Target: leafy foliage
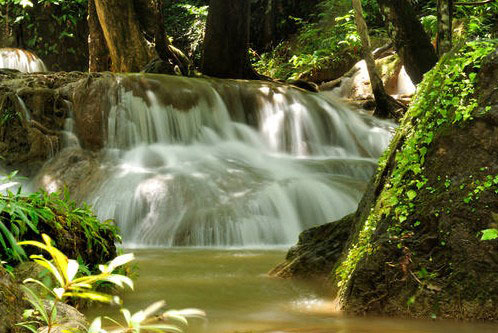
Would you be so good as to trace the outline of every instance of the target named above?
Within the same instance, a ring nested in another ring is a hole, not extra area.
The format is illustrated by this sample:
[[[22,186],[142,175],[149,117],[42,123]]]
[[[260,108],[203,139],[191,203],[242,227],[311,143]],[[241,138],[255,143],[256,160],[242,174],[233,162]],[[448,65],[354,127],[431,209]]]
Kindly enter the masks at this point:
[[[38,280],[31,278],[26,279],[23,284],[36,284],[48,293],[48,298],[40,296],[35,290],[26,286],[22,286],[27,300],[33,308],[25,311],[26,321],[16,324],[35,333],[40,326],[48,327],[48,332],[57,325],[57,303],[66,303],[68,299],[73,297],[89,299],[94,301],[120,304],[119,297],[93,290],[99,283],[108,282],[123,288],[127,286],[133,289],[134,285],[131,279],[125,276],[113,273],[118,268],[127,264],[134,259],[134,255],[130,253],[116,257],[106,265],[99,265],[100,273],[93,275],[88,275],[80,270],[79,262],[69,258],[52,245],[52,241],[48,235],[42,234],[43,242],[31,241],[19,242],[19,246],[33,246],[50,253],[51,261],[40,255],[30,255],[31,259],[44,268],[52,275],[57,283],[56,287],[52,288]],[[200,318],[205,318],[205,313],[197,309],[169,310],[157,315],[155,314],[165,306],[164,300],[154,303],[147,308],[132,315],[128,309],[121,309],[125,322],[124,326],[110,317],[103,317],[120,327],[116,332],[183,332],[179,325],[188,326],[187,318],[193,317]],[[107,333],[102,327],[102,317],[97,317],[88,329],[88,333]],[[178,324],[164,324],[165,321],[174,321]],[[49,301],[50,307],[44,304]]]
[[[58,285],[54,288],[48,287],[40,281],[32,278],[27,279],[22,283],[27,284],[35,284],[42,287],[52,299],[50,308],[47,310],[44,304],[44,299],[32,289],[26,286],[23,289],[27,299],[33,308],[24,313],[28,321],[17,324],[34,332],[36,332],[37,327],[43,325],[48,327],[49,331],[57,324],[57,303],[64,302],[70,297],[84,298],[106,303],[119,302],[119,298],[108,294],[97,292],[92,290],[97,282],[106,281],[114,284],[122,288],[126,285],[133,289],[133,283],[128,277],[112,273],[116,268],[126,264],[135,258],[132,254],[122,255],[114,259],[107,265],[99,265],[101,273],[94,275],[78,276],[80,264],[75,260],[69,259],[60,251],[56,248],[52,246],[52,241],[48,235],[44,234],[42,236],[44,243],[33,241],[27,241],[21,242],[17,245],[24,246],[34,246],[49,253],[51,257],[51,261],[40,255],[34,255],[30,256],[35,262],[47,270],[54,278]]]
[[[474,38],[478,37],[483,38],[494,38],[493,31],[495,29],[494,25],[498,17],[498,3],[495,1],[483,5],[471,6],[454,6],[454,28],[456,29],[457,35],[464,36],[467,38]],[[421,20],[424,27],[431,37],[435,39],[437,32],[437,3],[435,0],[425,1],[425,3],[420,10],[422,14]],[[471,0],[463,0],[458,3],[469,2],[474,2]]]
[[[62,41],[68,38],[74,38],[76,26],[78,22],[86,21],[87,11],[87,0],[0,0],[0,5],[5,6],[5,11],[0,10],[0,23],[3,27],[7,27],[7,34],[11,34],[13,30],[21,25],[29,31],[30,38],[26,42],[28,48],[38,51],[36,53],[41,56],[58,52],[58,47],[51,42],[43,39],[40,32],[44,23],[36,18],[39,13],[40,8],[57,7],[56,14],[51,15],[50,19],[57,23],[59,28],[58,37]],[[71,49],[67,51],[75,53],[75,50]]]
[[[204,32],[208,11],[208,1],[202,0],[181,0],[177,1],[167,1],[164,8],[165,28],[169,36],[173,39],[172,42],[181,49],[186,51],[189,58],[193,60],[196,64],[200,64],[200,62]]]
[[[41,230],[55,230],[55,233],[65,231],[69,232],[75,235],[81,235],[86,241],[87,248],[78,250],[92,253],[98,248],[103,255],[111,255],[109,245],[115,240],[119,240],[117,233],[117,228],[108,221],[101,223],[86,204],[81,207],[71,200],[67,191],[63,193],[49,193],[42,191],[29,194],[22,194],[20,188],[15,193],[6,188],[6,194],[0,194],[0,249],[0,259],[7,261],[26,259],[25,251],[17,245],[17,241],[39,235]],[[15,172],[2,180],[0,178],[0,184],[9,185],[18,185],[14,180]]]
[[[130,332],[138,333],[143,332],[170,332],[181,333],[183,330],[176,325],[166,324],[162,323],[167,320],[174,321],[187,327],[188,323],[187,318],[199,318],[203,319],[206,315],[204,311],[196,309],[171,310],[158,314],[157,314],[165,305],[165,301],[159,301],[152,304],[144,310],[141,310],[132,315],[128,309],[121,309],[125,321],[124,325],[113,319],[108,317],[103,317],[119,327],[119,329],[111,332],[121,332],[125,333]],[[108,333],[105,329],[102,328],[102,318],[99,317],[94,320],[87,333]]]
[[[303,75],[308,74],[314,70],[341,64],[346,56],[360,58],[360,41],[356,31],[353,12],[349,1],[338,1],[324,0],[318,6],[320,13],[308,21],[298,18],[291,17],[300,27],[298,34],[293,40],[280,43],[273,51],[263,54],[259,57],[253,55],[255,68],[260,72],[271,77],[282,79],[298,79]],[[379,10],[375,1],[363,0],[369,24],[374,28],[378,27]],[[374,34],[382,36],[385,34],[381,30],[373,29]]]
[[[482,230],[482,235],[481,240],[493,240],[498,239],[498,229],[494,229],[494,228],[492,229],[488,229]]]

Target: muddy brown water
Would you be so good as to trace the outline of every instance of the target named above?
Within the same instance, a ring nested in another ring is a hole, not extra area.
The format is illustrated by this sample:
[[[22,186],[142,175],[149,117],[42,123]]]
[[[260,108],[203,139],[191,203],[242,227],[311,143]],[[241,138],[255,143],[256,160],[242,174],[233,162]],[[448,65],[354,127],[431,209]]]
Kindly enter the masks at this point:
[[[498,324],[466,323],[443,321],[404,320],[387,318],[348,318],[337,312],[334,302],[328,298],[325,288],[309,282],[279,280],[268,277],[266,273],[285,256],[285,249],[260,249],[256,250],[240,249],[210,249],[179,248],[175,249],[153,249],[127,250],[136,254],[139,275],[135,280],[135,291],[125,292],[122,296],[125,305],[132,313],[145,308],[155,301],[165,299],[169,309],[196,308],[203,309],[207,314],[207,321],[192,319],[189,327],[185,332],[198,333],[244,333],[248,332],[297,333],[362,333],[385,332],[402,333],[449,332],[453,333],[498,332]],[[100,315],[110,315],[114,318],[120,318],[119,309],[112,307],[100,306],[87,310],[86,314],[91,318]]]

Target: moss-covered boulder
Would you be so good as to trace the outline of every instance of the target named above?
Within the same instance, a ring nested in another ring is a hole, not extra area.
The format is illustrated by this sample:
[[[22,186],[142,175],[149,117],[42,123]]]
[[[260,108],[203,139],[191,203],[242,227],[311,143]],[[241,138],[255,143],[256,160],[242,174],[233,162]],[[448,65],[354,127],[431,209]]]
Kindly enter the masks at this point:
[[[482,240],[483,230],[495,230],[498,226],[498,94],[496,87],[498,75],[498,55],[495,42],[481,42],[461,45],[443,57],[435,68],[424,77],[414,102],[402,121],[390,146],[379,163],[379,167],[352,220],[351,233],[341,257],[335,262],[327,263],[327,267],[334,266],[329,275],[338,292],[343,309],[349,313],[419,317],[498,320],[498,240]]]

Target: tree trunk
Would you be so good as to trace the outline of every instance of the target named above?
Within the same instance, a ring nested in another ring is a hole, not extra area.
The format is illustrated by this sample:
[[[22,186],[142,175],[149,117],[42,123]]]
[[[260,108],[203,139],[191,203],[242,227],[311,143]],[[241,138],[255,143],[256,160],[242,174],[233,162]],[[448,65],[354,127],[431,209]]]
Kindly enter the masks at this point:
[[[453,0],[438,0],[437,5],[437,24],[438,28],[437,39],[437,51],[439,58],[445,53],[449,51],[452,47],[452,30],[453,8]]]
[[[263,46],[265,50],[269,50],[274,42],[275,38],[276,30],[276,0],[266,0],[263,24],[263,33],[262,40]]]
[[[422,82],[423,74],[433,68],[437,61],[437,56],[429,37],[424,30],[422,25],[419,21],[410,3],[406,0],[377,0],[388,26],[388,31],[394,43],[396,49],[405,67],[407,73],[415,84]]]
[[[209,10],[206,27],[203,49],[203,54],[201,68],[204,74],[216,77],[229,78],[255,79],[259,78],[250,63],[248,50],[249,44],[250,14],[250,0],[211,0]]]
[[[100,72],[109,70],[109,52],[106,45],[105,39],[97,14],[95,4],[95,0],[88,0],[88,16],[87,18],[89,29],[88,45],[89,49],[89,72]]]
[[[138,72],[151,60],[156,56],[155,50],[151,49],[148,44],[141,31],[140,26],[135,11],[133,0],[95,0],[96,10],[98,17],[106,42],[110,54],[112,71],[117,72]]]
[[[395,109],[393,102],[391,101],[392,97],[388,95],[385,91],[383,83],[376,69],[375,62],[372,53],[370,41],[368,33],[368,29],[365,21],[363,15],[361,3],[361,0],[353,0],[352,2],[354,10],[356,24],[358,33],[359,33],[362,45],[362,51],[363,57],[366,63],[372,89],[373,94],[376,102],[376,108],[374,114],[380,117],[387,118],[392,113],[394,113]]]

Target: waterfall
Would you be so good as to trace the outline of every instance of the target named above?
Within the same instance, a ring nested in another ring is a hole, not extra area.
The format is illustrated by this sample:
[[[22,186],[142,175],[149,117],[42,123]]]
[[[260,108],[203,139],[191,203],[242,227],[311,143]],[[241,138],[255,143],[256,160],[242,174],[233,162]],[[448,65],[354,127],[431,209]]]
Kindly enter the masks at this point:
[[[41,59],[31,52],[26,50],[10,48],[0,48],[0,68],[15,69],[20,71],[29,73],[34,72],[46,72],[47,68]]]
[[[102,219],[114,219],[119,226],[126,246],[249,246],[288,245],[295,242],[300,232],[306,228],[338,219],[354,210],[376,166],[377,159],[390,141],[392,124],[350,110],[338,103],[314,94],[275,83],[186,78],[161,75],[115,75],[106,83],[100,104],[107,105],[95,114],[103,119],[102,126],[87,126],[96,131],[91,137],[102,137],[102,148],[99,154],[100,167],[93,188],[85,197]],[[75,110],[75,133],[82,133],[90,129],[78,130],[79,111]],[[94,112],[95,106],[91,105],[86,112]]]

